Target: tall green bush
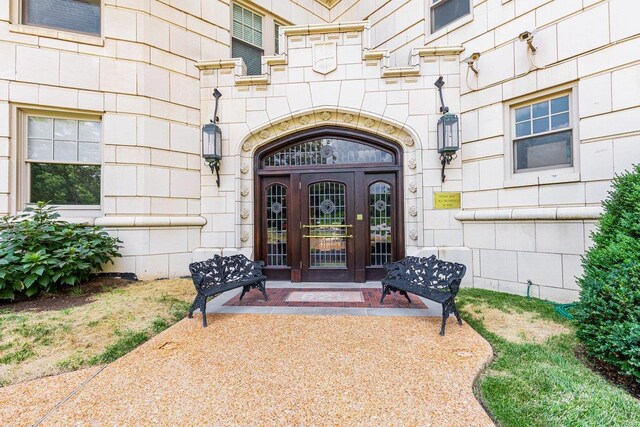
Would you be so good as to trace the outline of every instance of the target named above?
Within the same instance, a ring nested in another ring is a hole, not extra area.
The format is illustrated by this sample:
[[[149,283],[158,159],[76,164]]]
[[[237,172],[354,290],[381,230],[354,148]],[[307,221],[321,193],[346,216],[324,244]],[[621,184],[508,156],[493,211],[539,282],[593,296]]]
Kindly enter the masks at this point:
[[[635,377],[640,383],[640,165],[636,165],[631,171],[617,177],[613,180],[613,188],[608,197],[603,203],[604,211],[595,230],[592,234],[593,246],[588,250],[583,259],[584,275],[578,280],[582,288],[576,314],[577,334],[587,351],[593,356],[617,368],[621,373]]]
[[[0,219],[0,299],[13,299],[19,295],[33,296],[43,291],[50,292],[61,286],[74,286],[87,280],[92,271],[102,271],[102,266],[114,257],[120,257],[118,239],[110,236],[99,227],[89,227],[85,225],[68,223],[59,219],[60,215],[52,207],[39,202],[36,206],[27,208],[24,213],[13,216],[7,216]]]

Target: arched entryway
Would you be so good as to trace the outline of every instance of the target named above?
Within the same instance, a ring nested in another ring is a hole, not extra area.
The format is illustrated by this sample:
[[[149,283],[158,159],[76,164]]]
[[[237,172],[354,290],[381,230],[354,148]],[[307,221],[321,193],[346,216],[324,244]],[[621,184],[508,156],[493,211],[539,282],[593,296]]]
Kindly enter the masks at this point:
[[[327,126],[292,134],[256,151],[254,160],[256,181],[255,227],[257,258],[265,261],[267,276],[272,279],[299,281],[362,281],[379,279],[384,276],[383,263],[404,257],[402,193],[402,151],[398,145],[383,138],[354,130]]]

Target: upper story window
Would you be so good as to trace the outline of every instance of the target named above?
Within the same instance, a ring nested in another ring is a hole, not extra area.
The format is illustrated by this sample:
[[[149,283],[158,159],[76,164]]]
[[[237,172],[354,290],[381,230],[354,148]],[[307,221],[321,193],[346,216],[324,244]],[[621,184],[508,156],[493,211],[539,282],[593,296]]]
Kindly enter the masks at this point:
[[[26,115],[26,135],[25,172],[23,176],[25,180],[26,203],[44,201],[55,205],[70,206],[96,207],[100,205],[101,195],[101,122],[95,119],[76,119],[39,115]]]
[[[274,26],[274,30],[275,36],[274,34],[275,50],[275,54],[279,54],[280,53],[279,44],[279,32],[281,25],[277,23],[275,23]]]
[[[247,67],[247,74],[252,75],[261,74],[261,57],[263,53],[263,17],[256,13],[237,4],[233,4],[232,46],[232,56],[235,58],[243,58]]]
[[[432,33],[446,26],[462,17],[471,13],[471,0],[431,0],[432,3],[431,8],[431,31]]]
[[[22,24],[38,26],[99,36],[101,32],[101,0],[22,0],[21,8],[22,14]]]
[[[556,95],[547,99],[512,108],[514,169],[514,173],[573,166],[573,142],[572,109],[570,93],[560,96]]]

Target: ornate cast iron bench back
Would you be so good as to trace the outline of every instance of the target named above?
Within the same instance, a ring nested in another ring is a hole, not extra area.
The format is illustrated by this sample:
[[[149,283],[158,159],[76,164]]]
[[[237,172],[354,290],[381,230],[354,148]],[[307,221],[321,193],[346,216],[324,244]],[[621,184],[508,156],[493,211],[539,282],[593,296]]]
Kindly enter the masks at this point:
[[[408,293],[412,293],[442,304],[442,323],[440,335],[444,335],[446,322],[452,312],[461,326],[462,322],[454,302],[459,289],[461,281],[466,272],[466,265],[438,260],[434,254],[428,258],[408,256],[398,262],[391,262],[384,265],[387,271],[387,275],[382,281],[382,296],[380,301],[382,305],[385,296],[391,292],[399,292],[411,303]]]
[[[266,292],[266,277],[263,273],[264,261],[252,261],[240,254],[227,257],[215,255],[209,260],[191,263],[189,268],[197,294],[189,313],[189,318],[193,318],[193,312],[197,307],[203,315],[203,327],[207,326],[205,311],[207,298],[212,297],[229,290],[241,287],[243,288],[240,299],[252,288],[260,289],[266,301],[268,298]]]

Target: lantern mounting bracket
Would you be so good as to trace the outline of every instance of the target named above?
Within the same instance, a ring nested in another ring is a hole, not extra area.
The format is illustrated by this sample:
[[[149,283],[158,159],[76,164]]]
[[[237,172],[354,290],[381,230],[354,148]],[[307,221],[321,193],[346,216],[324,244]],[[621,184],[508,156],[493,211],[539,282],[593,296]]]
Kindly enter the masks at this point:
[[[442,164],[441,177],[441,182],[444,183],[446,178],[445,171],[445,167],[446,165],[450,165],[451,161],[457,158],[457,154],[447,153],[442,153],[440,156],[441,166]]]
[[[448,113],[449,109],[449,108],[445,106],[443,97],[442,88],[445,84],[444,80],[442,76],[440,76],[436,82],[434,84],[438,89],[441,103],[440,112],[444,114]]]

